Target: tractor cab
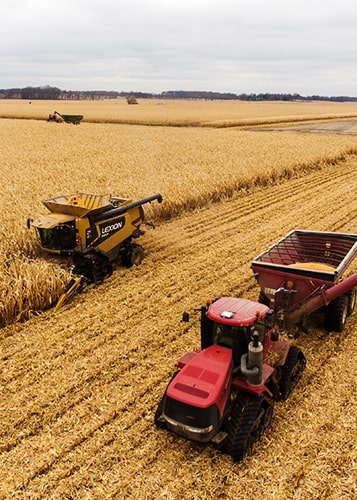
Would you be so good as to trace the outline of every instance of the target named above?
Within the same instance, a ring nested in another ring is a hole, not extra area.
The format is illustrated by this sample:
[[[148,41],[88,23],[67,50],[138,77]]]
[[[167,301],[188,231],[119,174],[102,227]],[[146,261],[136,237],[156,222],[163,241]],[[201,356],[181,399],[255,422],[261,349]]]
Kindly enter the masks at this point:
[[[209,304],[201,307],[201,348],[204,349],[212,345],[219,345],[232,349],[233,365],[239,365],[242,355],[248,352],[248,346],[254,332],[258,333],[259,341],[264,345],[266,334],[270,327],[269,315],[270,311],[269,307],[260,303],[240,298],[224,297],[216,300]]]

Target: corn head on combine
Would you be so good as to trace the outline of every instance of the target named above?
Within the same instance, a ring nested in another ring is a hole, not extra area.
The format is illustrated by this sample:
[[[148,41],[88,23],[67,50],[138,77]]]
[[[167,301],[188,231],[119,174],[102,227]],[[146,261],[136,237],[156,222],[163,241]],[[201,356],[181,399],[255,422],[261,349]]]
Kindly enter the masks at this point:
[[[97,282],[111,275],[113,270],[113,262],[119,259],[128,267],[141,264],[144,254],[142,247],[133,241],[145,233],[141,228],[141,224],[145,222],[143,204],[157,200],[160,204],[163,198],[159,193],[134,202],[130,199],[113,196],[79,193],[73,195],[56,197],[42,202],[49,209],[50,213],[34,220],[28,219],[28,227],[35,228],[40,247],[43,251],[54,254],[71,257],[74,265],[73,273],[84,277],[91,282]]]

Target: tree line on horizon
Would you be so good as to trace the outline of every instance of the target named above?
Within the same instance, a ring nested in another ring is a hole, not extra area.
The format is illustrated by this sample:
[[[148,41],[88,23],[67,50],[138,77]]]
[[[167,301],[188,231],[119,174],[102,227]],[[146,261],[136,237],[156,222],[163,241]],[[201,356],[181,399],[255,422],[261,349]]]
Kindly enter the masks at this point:
[[[96,90],[84,91],[62,90],[56,87],[48,86],[44,86],[36,87],[29,86],[22,88],[0,89],[0,98],[5,99],[48,100],[88,100],[113,99],[121,97],[127,98],[134,95],[137,98],[148,99],[152,98],[159,99],[182,99],[225,100],[260,101],[321,101],[343,102],[350,101],[357,102],[357,97],[349,96],[322,96],[318,95],[302,96],[297,93],[246,93],[238,94],[227,92],[197,91],[187,91],[183,90],[173,91],[165,91],[158,93],[115,91]]]

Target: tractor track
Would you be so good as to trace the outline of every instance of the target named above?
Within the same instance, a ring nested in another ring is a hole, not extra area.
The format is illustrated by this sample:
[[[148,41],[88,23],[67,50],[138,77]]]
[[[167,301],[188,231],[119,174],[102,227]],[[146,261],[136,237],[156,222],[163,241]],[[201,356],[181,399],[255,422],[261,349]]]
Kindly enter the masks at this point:
[[[187,487],[197,496],[208,473],[227,476],[226,485],[221,482],[216,491],[230,498],[246,484],[239,471],[244,471],[249,480],[249,466],[261,458],[264,477],[264,461],[268,462],[271,446],[266,436],[256,448],[256,455],[247,459],[241,470],[236,468],[229,458],[212,449],[199,446],[156,430],[153,424],[153,414],[178,357],[198,345],[198,317],[192,310],[208,297],[237,293],[256,300],[258,291],[249,266],[253,257],[293,228],[355,232],[357,205],[353,195],[357,186],[357,160],[352,159],[285,182],[239,194],[237,198],[163,224],[142,237],[147,256],[142,266],[128,271],[118,268],[107,282],[77,297],[55,316],[50,311],[43,318],[32,320],[18,329],[10,326],[2,344],[2,356],[6,369],[2,374],[4,386],[0,397],[7,405],[1,405],[0,456],[5,466],[0,474],[0,482],[20,493],[12,497],[19,498],[26,491],[28,497],[45,498],[74,497],[74,491],[90,487],[94,498],[114,498],[125,493],[135,498],[140,486],[148,484],[148,495],[157,496],[165,487],[160,471],[171,469],[171,480],[178,498],[184,498]],[[289,402],[278,405],[271,433],[271,440],[279,436],[285,415],[293,412],[298,401],[306,401],[316,384],[318,389],[328,368],[334,369],[330,357],[341,355],[353,334],[353,322],[344,335],[323,334],[319,326],[312,323],[310,332],[302,334],[298,340],[308,358],[308,366],[301,383]],[[292,466],[297,479],[288,487],[303,490],[305,478],[300,464]],[[192,317],[190,324],[179,323],[183,309],[189,309]],[[337,422],[342,410],[335,410],[330,419]],[[318,358],[318,368],[312,369],[310,360]],[[199,472],[191,477],[188,472],[193,468]],[[40,345],[46,347],[46,357],[41,352]],[[313,444],[304,451],[313,454]],[[30,462],[36,453],[36,465]],[[84,307],[87,300],[91,311]],[[243,485],[239,488],[236,475]]]

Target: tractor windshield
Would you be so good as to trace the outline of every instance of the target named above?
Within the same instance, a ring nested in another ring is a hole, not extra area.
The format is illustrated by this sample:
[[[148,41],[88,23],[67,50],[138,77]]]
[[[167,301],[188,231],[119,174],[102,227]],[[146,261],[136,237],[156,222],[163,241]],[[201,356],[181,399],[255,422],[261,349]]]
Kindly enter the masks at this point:
[[[76,245],[75,231],[74,222],[64,224],[60,224],[53,228],[49,229],[41,228],[37,228],[42,247],[46,249],[59,252],[65,250],[69,251],[74,249]]]
[[[248,352],[248,345],[251,339],[251,331],[250,327],[244,326],[232,326],[218,323],[214,323],[213,330],[213,343],[216,344],[231,348],[233,351],[233,359],[235,364],[239,364],[242,355]]]

